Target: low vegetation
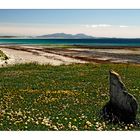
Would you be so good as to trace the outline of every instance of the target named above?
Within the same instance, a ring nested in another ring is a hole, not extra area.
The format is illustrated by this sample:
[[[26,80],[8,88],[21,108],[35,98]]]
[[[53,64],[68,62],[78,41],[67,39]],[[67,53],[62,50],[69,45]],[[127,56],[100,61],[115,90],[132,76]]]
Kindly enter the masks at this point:
[[[8,58],[0,49],[0,60],[7,60]]]
[[[122,123],[116,124],[109,123],[108,121],[103,120],[100,112],[105,103],[109,100],[109,74],[108,70],[112,69],[119,73],[122,77],[122,79],[126,85],[128,91],[136,97],[140,104],[140,67],[135,65],[117,64],[76,64],[65,66],[52,66],[48,65],[28,64],[21,64],[10,67],[0,68],[0,110],[1,108],[0,117],[0,130],[140,130],[140,128],[132,124],[127,124]],[[140,115],[140,111],[138,111],[137,119],[139,119]]]

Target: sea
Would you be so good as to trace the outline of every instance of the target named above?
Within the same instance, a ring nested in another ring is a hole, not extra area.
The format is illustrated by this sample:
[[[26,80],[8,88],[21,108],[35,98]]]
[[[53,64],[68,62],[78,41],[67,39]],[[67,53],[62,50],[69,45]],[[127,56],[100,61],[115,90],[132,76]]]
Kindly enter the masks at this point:
[[[43,46],[52,45],[75,45],[79,46],[83,47],[81,46],[96,47],[140,47],[140,39],[126,39],[110,38],[96,38],[94,39],[0,39],[0,45],[45,45]]]

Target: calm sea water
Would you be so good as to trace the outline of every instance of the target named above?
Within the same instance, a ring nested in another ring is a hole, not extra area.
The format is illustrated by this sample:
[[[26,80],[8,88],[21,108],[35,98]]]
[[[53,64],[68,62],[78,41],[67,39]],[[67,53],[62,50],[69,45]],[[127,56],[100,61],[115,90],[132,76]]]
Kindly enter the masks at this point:
[[[0,39],[0,44],[8,45],[6,44],[15,45],[74,45],[91,46],[115,46],[113,47],[117,46],[132,47],[140,47],[140,39],[116,39],[113,38],[109,39]]]

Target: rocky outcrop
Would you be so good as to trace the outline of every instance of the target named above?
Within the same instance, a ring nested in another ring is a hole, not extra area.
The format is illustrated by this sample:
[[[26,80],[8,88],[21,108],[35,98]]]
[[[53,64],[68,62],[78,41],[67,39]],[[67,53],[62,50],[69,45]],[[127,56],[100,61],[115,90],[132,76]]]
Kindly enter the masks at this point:
[[[122,121],[126,123],[130,123],[135,121],[136,120],[136,116],[138,108],[138,104],[134,96],[128,93],[124,84],[121,79],[121,78],[118,73],[115,72],[111,70],[110,73],[110,99],[108,103],[103,107],[103,116],[104,118],[109,120],[113,122],[118,122]]]

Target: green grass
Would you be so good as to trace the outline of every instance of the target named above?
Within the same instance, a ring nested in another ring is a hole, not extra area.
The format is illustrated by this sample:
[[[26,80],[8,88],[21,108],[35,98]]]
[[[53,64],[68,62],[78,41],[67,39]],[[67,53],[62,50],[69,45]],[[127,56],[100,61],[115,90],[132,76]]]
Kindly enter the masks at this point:
[[[8,58],[0,49],[0,60],[7,60]]]
[[[109,85],[108,81],[109,77],[109,70],[112,69],[120,74],[129,92],[135,96],[140,104],[140,67],[135,65],[115,64],[80,64],[64,66],[55,66],[31,64],[23,64],[21,65],[17,65],[10,67],[0,68],[0,107],[1,111],[0,116],[0,130],[140,130],[139,126],[135,126],[132,124],[124,125],[123,123],[117,124],[112,124],[104,121],[100,115],[100,112],[103,106],[109,99]],[[140,111],[138,111],[137,117],[140,118]]]

